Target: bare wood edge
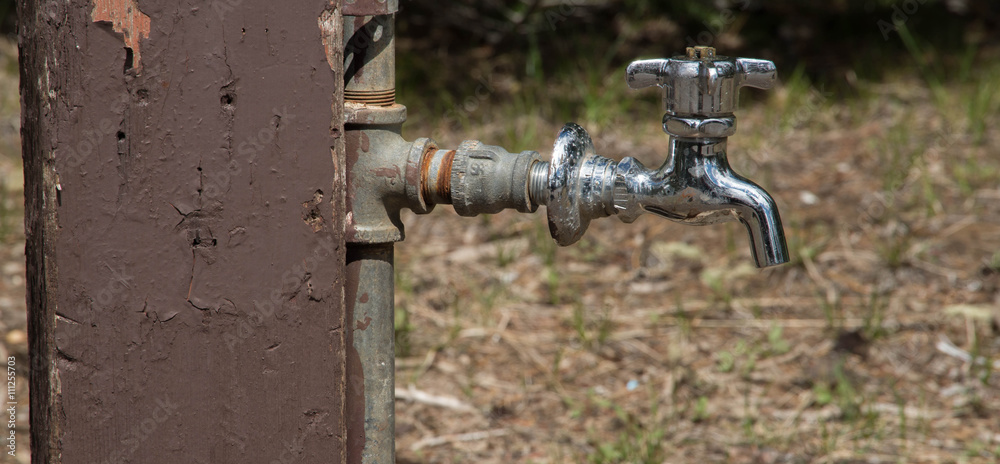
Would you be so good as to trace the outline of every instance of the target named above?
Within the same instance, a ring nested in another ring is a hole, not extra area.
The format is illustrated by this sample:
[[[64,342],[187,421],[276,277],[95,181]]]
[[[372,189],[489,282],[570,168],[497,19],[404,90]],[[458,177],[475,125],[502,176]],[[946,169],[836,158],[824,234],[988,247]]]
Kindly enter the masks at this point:
[[[332,116],[330,130],[333,141],[331,152],[335,172],[332,191],[341,193],[331,200],[331,218],[338,211],[345,215],[346,209],[346,151],[344,139],[344,100],[343,17],[342,0],[330,0],[327,6],[321,13],[318,19],[318,26],[321,32],[321,41],[325,51],[328,63],[334,76],[334,89],[331,101]],[[345,448],[340,460],[342,464],[347,464],[348,453],[346,449],[347,425],[346,417],[341,423],[340,435],[344,438]],[[344,285],[346,283],[342,275],[340,283],[339,302],[340,308],[346,308]],[[347,368],[341,370],[341,378],[337,379],[340,385],[347,385]],[[346,221],[333,221],[340,226],[340,238],[346,235]],[[346,269],[346,254],[338,254],[339,265],[341,269]],[[347,336],[341,338],[340,353],[347,353]],[[340,324],[347,330],[347,314],[344,310]],[[341,411],[346,415],[346,390],[345,388]]]
[[[57,464],[61,462],[60,429],[61,392],[55,364],[57,356],[54,337],[57,309],[58,269],[56,265],[55,247],[58,224],[57,212],[58,180],[55,168],[53,127],[55,115],[52,105],[52,86],[47,63],[54,62],[57,55],[56,21],[47,21],[42,14],[48,9],[61,10],[58,5],[32,0],[19,0],[19,59],[22,118],[21,123],[22,155],[24,164],[26,291],[28,340],[29,344],[30,434],[32,463]]]

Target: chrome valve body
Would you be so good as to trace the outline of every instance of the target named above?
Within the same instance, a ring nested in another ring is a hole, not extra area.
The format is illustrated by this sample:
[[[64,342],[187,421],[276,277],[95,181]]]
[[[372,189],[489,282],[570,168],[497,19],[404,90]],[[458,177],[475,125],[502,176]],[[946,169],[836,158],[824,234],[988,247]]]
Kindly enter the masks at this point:
[[[646,212],[689,225],[704,225],[737,219],[747,227],[753,256],[758,268],[786,263],[789,257],[779,214],[774,200],[761,187],[732,171],[727,158],[726,138],[735,133],[738,90],[744,86],[766,89],[772,86],[776,76],[775,64],[765,60],[719,57],[711,47],[692,47],[685,56],[633,62],[627,69],[626,82],[635,89],[656,85],[664,88],[665,113],[662,127],[670,137],[665,163],[653,171],[634,158],[627,157],[618,162],[596,154],[591,139],[584,129],[575,124],[566,124],[556,142],[551,161],[532,167],[529,195],[533,202],[546,205],[551,235],[561,245],[570,245],[582,237],[592,219],[615,215],[624,222],[632,222]]]

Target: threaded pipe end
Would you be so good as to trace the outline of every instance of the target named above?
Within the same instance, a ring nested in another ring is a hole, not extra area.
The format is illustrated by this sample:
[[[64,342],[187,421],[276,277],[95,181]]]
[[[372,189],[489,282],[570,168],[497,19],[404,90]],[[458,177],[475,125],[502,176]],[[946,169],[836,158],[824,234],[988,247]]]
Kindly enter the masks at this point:
[[[548,197],[547,192],[549,163],[542,161],[535,161],[530,168],[529,191],[529,197],[534,206],[547,204]]]

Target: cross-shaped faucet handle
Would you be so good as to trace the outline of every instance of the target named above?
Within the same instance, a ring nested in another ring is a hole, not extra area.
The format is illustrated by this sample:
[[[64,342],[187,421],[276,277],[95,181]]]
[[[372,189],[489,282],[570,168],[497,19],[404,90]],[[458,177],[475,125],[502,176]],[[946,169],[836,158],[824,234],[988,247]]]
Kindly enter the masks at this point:
[[[763,89],[771,89],[776,78],[776,68],[773,62],[759,59],[717,56],[714,47],[688,47],[686,55],[670,58],[635,61],[628,66],[625,79],[630,88],[639,89],[656,85],[663,88],[666,111],[674,115],[714,117],[731,115],[738,105],[738,89],[745,86]]]

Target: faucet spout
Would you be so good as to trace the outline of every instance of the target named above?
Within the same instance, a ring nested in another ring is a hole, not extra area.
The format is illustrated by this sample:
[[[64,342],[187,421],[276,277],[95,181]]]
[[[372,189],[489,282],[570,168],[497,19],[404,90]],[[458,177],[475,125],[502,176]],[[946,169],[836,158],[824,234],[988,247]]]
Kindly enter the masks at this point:
[[[762,268],[783,264],[789,262],[789,254],[779,213],[773,198],[763,189],[754,183],[733,173],[733,178],[739,179],[740,184],[730,188],[733,210],[741,223],[746,227],[751,243],[751,250],[756,266]]]
[[[757,267],[767,267],[788,262],[789,256],[778,209],[772,197],[758,185],[734,172],[728,163],[725,139],[687,139],[671,137],[668,160],[657,170],[648,169],[634,158],[628,157],[618,163],[614,191],[614,204],[618,217],[625,222],[632,222],[645,211],[687,225],[705,225],[734,220],[744,223],[750,237],[752,254]]]

